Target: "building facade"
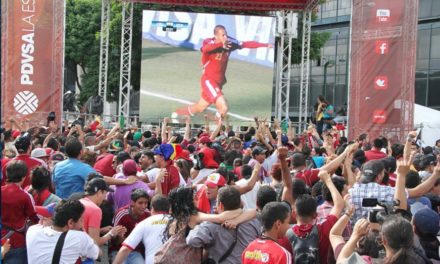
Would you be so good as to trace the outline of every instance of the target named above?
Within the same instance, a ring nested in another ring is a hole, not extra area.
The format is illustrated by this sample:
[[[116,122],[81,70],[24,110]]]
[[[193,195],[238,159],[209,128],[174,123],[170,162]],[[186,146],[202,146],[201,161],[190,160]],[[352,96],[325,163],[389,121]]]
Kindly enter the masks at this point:
[[[351,0],[326,0],[326,4],[319,5],[316,20],[312,24],[312,32],[330,32],[330,38],[321,50],[321,61],[312,61],[310,75],[309,99],[310,115],[318,95],[324,95],[335,107],[336,111],[342,108],[346,108],[348,93],[347,83],[349,79],[348,71],[350,32]],[[415,91],[415,102],[421,105],[440,110],[440,0],[420,0],[417,39],[417,57]],[[299,96],[299,65],[295,65],[293,70],[292,85],[290,101],[292,117],[296,117],[298,112]]]

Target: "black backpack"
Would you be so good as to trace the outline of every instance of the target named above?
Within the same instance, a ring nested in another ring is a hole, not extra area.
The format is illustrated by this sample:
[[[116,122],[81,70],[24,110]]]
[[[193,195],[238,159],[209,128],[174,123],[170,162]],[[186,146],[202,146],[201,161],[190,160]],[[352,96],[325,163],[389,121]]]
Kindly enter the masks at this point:
[[[311,232],[304,238],[299,237],[294,233],[292,228],[288,229],[286,234],[289,241],[292,247],[293,252],[294,256],[294,264],[319,264],[320,261],[319,256],[319,238],[318,229],[316,225],[314,225]]]

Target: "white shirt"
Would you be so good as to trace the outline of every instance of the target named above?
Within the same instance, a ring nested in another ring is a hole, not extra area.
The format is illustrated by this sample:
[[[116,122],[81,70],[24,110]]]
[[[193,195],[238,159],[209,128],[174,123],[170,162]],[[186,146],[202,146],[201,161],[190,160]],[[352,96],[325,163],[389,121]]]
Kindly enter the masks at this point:
[[[260,182],[257,181],[253,188],[253,189],[246,193],[241,195],[241,200],[243,204],[243,209],[256,209],[257,207],[256,203],[257,201],[257,193],[261,186]],[[249,180],[243,178],[235,183],[237,185],[241,187],[246,185],[246,184]]]
[[[61,232],[53,230],[50,226],[34,225],[28,228],[26,235],[26,240],[28,263],[31,264],[44,264],[51,263],[57,241],[62,233]],[[97,259],[99,254],[99,248],[88,234],[84,232],[75,230],[69,230],[66,236],[62,250],[59,264],[70,264],[75,263],[78,257],[85,257],[93,259]]]
[[[145,249],[145,263],[148,264],[153,263],[155,253],[160,249],[163,244],[163,233],[169,220],[170,220],[170,215],[158,214],[151,216],[137,224],[136,226],[130,234],[124,241],[122,245],[127,247],[133,250],[137,247],[140,242],[143,242]]]

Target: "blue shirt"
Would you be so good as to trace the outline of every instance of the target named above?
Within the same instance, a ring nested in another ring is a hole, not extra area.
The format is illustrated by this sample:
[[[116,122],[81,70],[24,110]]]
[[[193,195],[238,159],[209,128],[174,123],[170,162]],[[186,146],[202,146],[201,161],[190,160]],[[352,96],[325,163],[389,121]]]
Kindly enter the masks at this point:
[[[89,165],[84,163],[77,159],[70,158],[56,164],[53,171],[53,181],[55,185],[55,192],[57,196],[63,199],[67,199],[72,194],[76,192],[84,192],[84,186],[88,175],[92,172],[97,172]]]
[[[321,168],[325,163],[325,158],[321,156],[313,156],[312,158],[316,166],[316,168]]]

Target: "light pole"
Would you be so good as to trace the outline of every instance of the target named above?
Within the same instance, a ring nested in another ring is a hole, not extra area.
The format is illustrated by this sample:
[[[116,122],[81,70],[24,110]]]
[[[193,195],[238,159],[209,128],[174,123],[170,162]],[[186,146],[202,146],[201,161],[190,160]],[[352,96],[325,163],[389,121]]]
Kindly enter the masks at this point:
[[[327,61],[324,65],[324,70],[323,91],[322,95],[323,93],[324,98],[326,98],[327,90],[326,92],[327,84],[326,82],[327,78],[327,68],[335,66],[335,62],[332,60]]]

